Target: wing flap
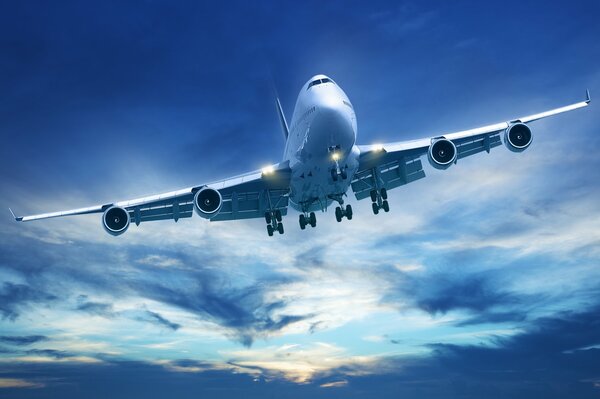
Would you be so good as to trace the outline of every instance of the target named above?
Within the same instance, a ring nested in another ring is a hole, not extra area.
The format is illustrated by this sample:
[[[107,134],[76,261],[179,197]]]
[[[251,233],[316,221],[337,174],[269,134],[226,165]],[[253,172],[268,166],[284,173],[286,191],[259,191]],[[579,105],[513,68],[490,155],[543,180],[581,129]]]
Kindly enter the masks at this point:
[[[407,184],[425,177],[425,173],[423,169],[421,160],[417,157],[410,157],[406,156],[368,169],[361,170],[356,174],[351,186],[357,200],[361,200],[370,196],[370,191],[376,188],[385,188],[388,190]]]
[[[266,189],[261,191],[247,192],[238,193],[237,191],[227,194],[223,196],[223,204],[221,210],[211,221],[219,221],[243,219],[263,217],[267,209],[279,209],[284,216],[287,212],[287,207],[289,202],[288,189]]]
[[[484,151],[489,152],[493,148],[502,144],[500,137],[500,135],[496,133],[496,134],[480,136],[462,140],[455,144],[457,148],[457,159],[461,159],[478,153]]]

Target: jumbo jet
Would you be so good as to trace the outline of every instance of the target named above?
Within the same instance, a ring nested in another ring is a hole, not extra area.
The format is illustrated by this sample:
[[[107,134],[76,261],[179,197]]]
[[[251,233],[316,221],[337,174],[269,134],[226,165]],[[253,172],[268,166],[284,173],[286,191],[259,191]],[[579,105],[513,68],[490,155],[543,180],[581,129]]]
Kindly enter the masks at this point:
[[[357,200],[371,199],[373,213],[389,212],[388,191],[426,177],[421,159],[426,159],[434,169],[447,169],[463,158],[482,152],[487,152],[503,143],[511,152],[522,152],[532,144],[533,136],[529,123],[548,117],[587,106],[590,102],[590,92],[586,90],[586,100],[551,110],[468,130],[442,134],[417,140],[365,145],[357,145],[357,119],[353,105],[339,85],[327,75],[315,75],[301,88],[290,124],[286,121],[279,98],[275,101],[285,141],[285,145],[282,162],[238,176],[156,195],[65,211],[17,217],[11,212],[17,221],[30,221],[64,216],[101,213],[103,227],[110,234],[116,236],[124,233],[132,222],[139,226],[142,222],[170,219],[176,222],[180,219],[192,217],[193,213],[212,222],[256,218],[264,218],[268,235],[284,234],[283,219],[290,206],[299,212],[298,223],[302,231],[308,226],[315,228],[317,222],[315,212],[324,212],[335,203],[335,217],[337,222],[354,218],[351,204],[344,205],[347,192],[351,189]]]

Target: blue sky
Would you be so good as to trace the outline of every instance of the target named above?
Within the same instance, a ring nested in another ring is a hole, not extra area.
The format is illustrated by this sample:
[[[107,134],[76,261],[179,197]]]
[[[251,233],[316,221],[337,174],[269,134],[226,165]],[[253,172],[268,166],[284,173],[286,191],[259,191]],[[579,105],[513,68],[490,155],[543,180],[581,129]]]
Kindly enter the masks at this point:
[[[189,186],[254,169],[281,159],[283,141],[273,103],[273,81],[289,117],[301,84],[318,72],[334,77],[355,105],[361,144],[412,139],[506,120],[582,100],[586,89],[600,94],[600,47],[597,2],[392,2],[345,3],[325,2],[203,5],[198,2],[141,2],[29,2],[0,4],[0,207],[7,211],[0,221],[0,396],[5,397],[187,397],[309,397],[597,397],[600,393],[600,204],[599,115],[595,106],[532,124],[535,139],[531,149],[516,155],[499,146],[490,154],[467,158],[445,172],[426,167],[427,178],[390,192],[391,213],[373,216],[368,203],[352,201],[355,217],[338,225],[331,212],[320,215],[317,229],[300,232],[294,211],[286,220],[286,235],[268,238],[262,220],[212,224],[198,218],[133,226],[118,239],[104,233],[98,215],[16,224],[6,208],[27,214],[110,202]]]

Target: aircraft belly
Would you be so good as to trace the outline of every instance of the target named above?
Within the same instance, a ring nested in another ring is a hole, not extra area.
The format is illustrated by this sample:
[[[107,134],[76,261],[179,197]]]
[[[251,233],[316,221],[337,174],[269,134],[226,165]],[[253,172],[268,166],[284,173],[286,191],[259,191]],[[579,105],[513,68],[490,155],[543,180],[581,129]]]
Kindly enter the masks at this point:
[[[323,163],[319,163],[309,162],[305,163],[299,162],[295,163],[292,168],[292,176],[290,190],[290,205],[297,210],[302,211],[302,203],[310,203],[308,211],[324,210],[332,203],[332,199],[328,196],[333,195],[346,193],[350,185],[352,178],[358,167],[358,148],[355,149],[349,155],[346,159],[341,161],[340,164],[347,167],[347,179],[343,180],[340,178],[334,182],[331,176],[331,169],[333,165],[331,162]]]

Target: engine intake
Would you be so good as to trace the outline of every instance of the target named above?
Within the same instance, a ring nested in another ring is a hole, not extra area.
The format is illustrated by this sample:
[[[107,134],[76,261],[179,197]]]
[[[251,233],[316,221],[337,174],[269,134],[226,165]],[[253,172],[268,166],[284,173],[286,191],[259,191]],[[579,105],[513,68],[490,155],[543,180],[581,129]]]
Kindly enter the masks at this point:
[[[130,218],[129,214],[126,209],[116,206],[112,206],[105,211],[102,217],[103,226],[106,231],[113,236],[117,236],[124,233],[128,228],[130,224]]]
[[[526,124],[520,123],[516,123],[507,128],[505,132],[504,139],[505,144],[508,149],[514,152],[521,152],[528,148],[532,142],[533,136],[530,128]]]
[[[221,209],[222,204],[223,202],[222,197],[219,191],[214,189],[205,187],[200,190],[195,194],[194,199],[194,208],[197,214],[203,218],[210,219],[217,215]]]
[[[457,155],[457,150],[455,144],[451,141],[442,137],[441,139],[435,140],[430,146],[428,152],[428,158],[430,163],[434,168],[439,169],[446,169],[456,161]]]

